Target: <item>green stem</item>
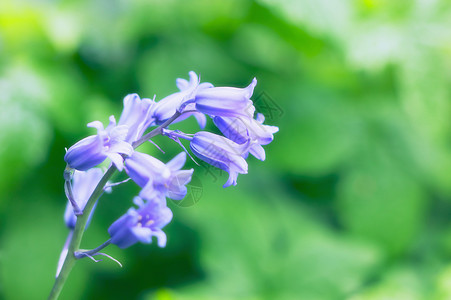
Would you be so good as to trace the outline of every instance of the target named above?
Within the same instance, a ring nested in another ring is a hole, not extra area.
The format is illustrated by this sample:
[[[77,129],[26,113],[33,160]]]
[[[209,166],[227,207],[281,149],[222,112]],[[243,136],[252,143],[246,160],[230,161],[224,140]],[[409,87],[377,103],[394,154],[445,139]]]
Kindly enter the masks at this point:
[[[75,263],[76,259],[75,252],[79,251],[79,249],[86,225],[90,214],[96,202],[103,192],[105,186],[117,169],[113,164],[103,176],[88,200],[82,214],[77,216],[77,219],[74,231],[69,246],[67,255],[60,272],[57,276],[55,282],[48,299],[51,300],[57,299]],[[162,133],[162,130],[170,124],[183,113],[176,112],[173,116],[158,127],[148,133],[140,139],[132,144],[135,149],[146,141]]]
[[[90,197],[83,211],[83,214],[78,216],[72,238],[70,242],[67,255],[61,270],[56,279],[53,287],[48,299],[50,300],[57,299],[68,277],[71,270],[75,263],[76,258],[74,254],[79,249],[80,245],[84,232],[88,218],[96,202],[103,192],[104,187],[108,181],[116,171],[116,167],[112,165],[103,176],[93,192]]]

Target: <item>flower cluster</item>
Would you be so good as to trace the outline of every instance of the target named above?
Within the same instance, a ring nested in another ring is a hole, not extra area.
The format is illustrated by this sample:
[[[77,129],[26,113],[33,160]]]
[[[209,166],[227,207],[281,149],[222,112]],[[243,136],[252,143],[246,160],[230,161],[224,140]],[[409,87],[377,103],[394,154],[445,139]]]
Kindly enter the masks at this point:
[[[245,174],[249,171],[246,159],[250,153],[258,159],[265,160],[265,152],[262,146],[270,143],[273,139],[273,134],[278,131],[277,127],[265,125],[263,115],[255,113],[255,108],[251,99],[257,81],[255,77],[246,88],[216,87],[209,83],[201,83],[196,73],[190,71],[188,80],[178,78],[176,82],[179,91],[160,100],[141,98],[136,94],[127,95],[124,99],[123,110],[118,123],[112,115],[106,128],[98,121],[91,122],[87,126],[97,129],[97,134],[86,137],[68,149],[64,158],[70,170],[76,169],[72,177],[65,180],[72,192],[65,214],[66,225],[73,231],[76,227],[76,218],[72,205],[84,213],[84,207],[88,201],[97,201],[92,196],[95,189],[105,174],[98,165],[109,159],[110,167],[126,173],[141,189],[140,194],[133,199],[137,208],[132,207],[109,227],[108,232],[111,238],[109,242],[121,248],[126,248],[138,242],[151,243],[153,235],[157,238],[159,247],[166,246],[166,236],[162,229],[172,220],[172,213],[167,204],[167,198],[181,201],[187,194],[187,185],[191,180],[193,169],[183,170],[187,156],[183,151],[166,163],[148,154],[137,151],[138,146],[159,134],[166,136],[182,145],[181,139],[189,141],[189,148],[195,156],[207,163],[228,172],[229,177],[224,187],[237,184],[238,174]],[[206,131],[200,131],[190,134],[168,129],[169,125],[183,120],[191,116],[195,117],[201,129],[205,128],[208,118],[212,119],[213,123],[223,135],[219,135]]]

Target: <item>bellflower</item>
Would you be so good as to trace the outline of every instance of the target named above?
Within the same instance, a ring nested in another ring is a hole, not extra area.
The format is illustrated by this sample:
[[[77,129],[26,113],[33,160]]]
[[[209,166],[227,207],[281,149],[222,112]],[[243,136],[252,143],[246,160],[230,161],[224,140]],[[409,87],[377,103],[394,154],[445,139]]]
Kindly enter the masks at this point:
[[[272,135],[278,131],[278,127],[274,126],[264,125],[264,114],[258,113],[256,119],[244,118],[220,117],[214,117],[213,121],[219,130],[228,138],[239,144],[242,144],[250,140],[254,143],[250,146],[249,152],[258,159],[265,160],[265,152],[262,146],[271,143],[274,138]]]
[[[83,210],[90,196],[101,179],[103,175],[102,169],[97,168],[93,168],[87,171],[79,171],[75,170],[72,180],[72,190],[74,199],[77,203],[81,210]],[[65,212],[64,217],[65,222],[68,228],[73,229],[75,228],[76,219],[72,206],[68,200]],[[87,227],[93,214],[94,209],[93,209],[90,214],[87,225]]]
[[[104,129],[103,125],[100,121],[95,121],[88,124],[88,127],[92,127],[97,129],[97,135],[90,136],[83,139],[68,149],[64,157],[64,159],[70,167],[81,171],[85,171],[103,162],[106,158],[110,158],[114,165],[121,171],[123,167],[123,159],[121,154],[130,155],[133,153],[133,148],[129,143],[125,142],[128,132],[128,126],[124,125],[116,126],[116,122],[114,116],[110,116],[110,122],[106,129]]]
[[[174,115],[179,108],[185,103],[194,99],[196,91],[212,87],[211,83],[199,83],[199,79],[196,73],[190,70],[189,74],[190,80],[188,81],[184,79],[178,78],[176,84],[180,91],[172,94],[162,99],[155,104],[152,110],[152,116],[155,120],[157,124],[160,124]],[[206,117],[201,113],[196,112],[183,115],[173,123],[181,121],[192,115],[194,115],[198,122],[201,128],[204,128],[206,123]],[[191,105],[186,109],[190,109],[192,105]]]
[[[162,196],[166,196],[175,200],[180,200],[186,195],[187,191],[185,185],[191,180],[191,176],[194,170],[180,170],[186,162],[186,154],[183,152],[179,154],[169,162],[165,164],[159,160],[149,155],[138,152],[134,152],[133,155],[127,158],[125,168],[127,173],[139,186],[143,188],[142,193],[144,193],[148,199]]]
[[[250,140],[242,144],[238,144],[224,137],[208,132],[201,131],[195,134],[190,140],[190,148],[196,156],[209,164],[219,168],[229,173],[229,177],[227,181],[223,186],[224,188],[233,185],[237,185],[237,178],[238,174],[247,174],[248,166],[246,161],[242,156],[246,156],[251,145]]]
[[[128,125],[128,132],[126,136],[125,141],[131,144],[142,136],[145,131],[152,123],[154,120],[150,116],[151,109],[154,104],[153,100],[146,98],[141,99],[137,94],[129,94],[123,99],[124,107],[121,116],[118,123],[119,126],[124,125]]]
[[[138,242],[150,244],[153,236],[157,237],[158,245],[160,247],[165,247],[167,238],[165,233],[161,229],[171,221],[173,215],[170,209],[161,201],[154,199],[144,202],[142,198],[138,197],[135,197],[134,202],[138,207],[138,209],[130,208],[127,213],[122,216],[109,227],[108,231],[111,237],[111,243],[115,244],[122,249],[126,248]]]
[[[186,170],[182,169],[185,164],[187,152],[180,139],[188,140],[193,154],[201,160],[228,173],[228,178],[223,187],[236,185],[238,174],[248,174],[248,165],[246,159],[250,153],[260,160],[265,160],[265,152],[262,146],[271,143],[278,128],[274,126],[264,125],[264,116],[258,113],[254,120],[255,108],[251,99],[257,82],[255,78],[246,88],[216,87],[209,83],[201,83],[197,74],[191,71],[188,80],[178,78],[176,82],[179,91],[156,102],[150,99],[142,99],[136,94],[129,94],[123,100],[123,110],[117,124],[113,115],[109,118],[110,122],[106,128],[97,120],[87,125],[97,129],[97,134],[86,137],[68,149],[64,158],[67,164],[63,174],[65,192],[69,201],[64,216],[65,223],[70,230],[58,262],[56,280],[49,299],[56,299],[61,291],[75,260],[87,257],[97,262],[94,256],[103,255],[120,264],[116,259],[101,251],[112,244],[124,249],[139,242],[150,244],[154,236],[159,247],[166,247],[167,238],[162,229],[173,219],[172,211],[168,208],[166,199],[181,200],[187,195],[187,185],[191,180],[194,169]],[[80,249],[83,235],[83,228],[87,228],[102,191],[107,191],[112,187],[126,182],[131,179],[142,188],[138,196],[134,198],[134,206],[112,223],[108,230],[111,238],[91,250]],[[133,145],[137,147],[144,142],[143,135],[149,127],[156,127],[144,137],[148,141],[159,135],[166,136],[178,143],[185,151],[177,155],[166,163],[150,155],[135,151]],[[186,134],[178,130],[171,130],[167,127],[190,116],[194,116],[202,129],[206,123],[206,116],[211,117],[223,135],[202,131]],[[124,168],[129,178],[115,183],[108,183],[116,171]],[[111,160],[111,166],[106,172],[94,167],[108,158]]]
[[[221,87],[214,87],[206,89],[201,89],[196,92],[195,99],[195,106],[196,110],[208,115],[215,116],[238,117],[238,116],[252,118],[254,114],[255,110],[253,103],[250,99],[257,82],[256,78],[254,78],[250,85],[245,88]]]

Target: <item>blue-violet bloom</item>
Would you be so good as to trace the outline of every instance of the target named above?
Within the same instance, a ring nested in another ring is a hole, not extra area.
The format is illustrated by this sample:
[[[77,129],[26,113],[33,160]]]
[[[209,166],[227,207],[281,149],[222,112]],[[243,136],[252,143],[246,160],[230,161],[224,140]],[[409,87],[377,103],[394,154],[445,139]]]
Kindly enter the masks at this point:
[[[106,129],[104,129],[103,125],[100,121],[95,121],[88,124],[88,127],[92,127],[97,129],[97,135],[94,135],[84,138],[68,149],[65,155],[64,159],[70,167],[81,171],[85,171],[103,162],[106,158],[110,158],[114,165],[121,171],[123,168],[123,159],[121,154],[128,156],[133,153],[133,147],[125,141],[128,133],[128,126],[124,125],[116,126],[116,122],[114,116],[110,116],[110,122]]]
[[[123,103],[124,107],[120,118],[117,126],[124,125],[128,125],[128,132],[125,141],[131,144],[136,141],[142,136],[145,131],[154,121],[150,114],[152,106],[154,105],[154,101],[150,99],[146,98],[141,99],[137,94],[129,94],[124,98]]]
[[[196,156],[209,164],[221,169],[229,173],[229,177],[227,181],[223,186],[224,188],[233,185],[237,185],[237,178],[238,174],[247,174],[248,166],[246,160],[242,157],[247,156],[251,142],[249,139],[246,143],[240,144],[221,136],[208,132],[200,131],[195,134],[190,140],[190,148]]]
[[[179,200],[183,199],[187,192],[187,188],[185,186],[191,179],[194,169],[186,170],[181,170],[186,160],[186,154],[183,152],[179,154],[166,164],[152,156],[135,151],[131,156],[126,159],[126,164],[125,168],[127,173],[139,186],[143,188],[142,192],[148,199],[157,198],[161,196],[165,196],[175,200]]]
[[[240,116],[249,118],[253,118],[255,110],[252,100],[250,100],[257,82],[256,78],[254,78],[249,86],[245,88],[223,87],[215,87],[197,90],[195,97],[195,106],[196,110],[205,114],[213,116],[218,116],[235,117]]]
[[[274,138],[273,134],[279,130],[277,126],[264,125],[264,115],[258,112],[256,119],[245,118],[219,117],[214,117],[213,121],[219,130],[228,138],[239,144],[245,143],[250,139],[253,143],[248,151],[258,159],[265,161],[265,152],[262,145],[266,145],[272,142]]]
[[[122,216],[109,227],[108,231],[111,237],[111,243],[115,244],[122,249],[126,248],[138,242],[150,244],[153,236],[157,237],[159,247],[165,247],[167,239],[165,234],[161,229],[171,221],[173,215],[170,209],[161,201],[153,199],[145,202],[141,197],[135,197],[134,202],[138,207],[138,209],[130,208],[127,213]]]

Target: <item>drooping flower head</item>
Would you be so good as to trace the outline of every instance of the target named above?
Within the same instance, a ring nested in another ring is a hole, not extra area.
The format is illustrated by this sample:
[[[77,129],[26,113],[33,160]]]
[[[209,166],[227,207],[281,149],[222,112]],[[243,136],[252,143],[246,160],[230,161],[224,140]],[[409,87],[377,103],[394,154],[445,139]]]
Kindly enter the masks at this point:
[[[246,160],[242,157],[247,156],[250,145],[251,145],[249,139],[246,143],[238,144],[233,141],[221,136],[208,132],[201,131],[195,134],[190,140],[190,148],[194,154],[196,156],[211,165],[221,169],[229,173],[229,177],[223,188],[227,187],[231,185],[236,185],[238,174],[247,174],[248,166]]]
[[[239,117],[238,116],[250,118],[253,118],[255,110],[252,100],[250,100],[257,82],[256,78],[254,78],[249,86],[244,88],[224,87],[214,87],[206,89],[200,89],[196,91],[195,100],[195,106],[196,110],[205,114],[212,116]]]
[[[143,188],[142,192],[150,199],[165,196],[175,200],[180,200],[186,195],[187,191],[185,185],[191,180],[191,176],[194,170],[180,170],[186,162],[186,154],[182,152],[169,162],[165,164],[159,160],[152,156],[135,151],[132,156],[126,159],[126,164],[125,168],[127,173],[139,186]]]
[[[103,175],[103,171],[98,168],[93,168],[87,171],[79,171],[75,170],[73,175],[72,182],[72,190],[74,199],[80,208],[82,210],[83,210],[90,196],[93,192],[97,185],[100,181]],[[73,210],[72,206],[68,200],[65,212],[64,217],[65,222],[67,227],[71,229],[75,228],[76,221],[76,217]],[[94,210],[93,208],[89,217],[87,225],[88,226]]]
[[[273,134],[278,131],[278,127],[263,124],[264,120],[264,114],[258,113],[256,119],[236,117],[214,117],[213,121],[219,130],[228,138],[239,144],[245,143],[250,139],[253,143],[248,151],[259,160],[265,160],[265,152],[262,146],[271,143],[274,138]]]
[[[124,125],[116,126],[116,122],[114,116],[110,116],[110,122],[105,130],[101,121],[95,121],[88,124],[88,127],[92,127],[97,129],[97,135],[94,135],[84,138],[68,149],[65,155],[64,159],[71,168],[82,171],[85,171],[103,162],[106,158],[110,158],[114,165],[121,171],[123,167],[123,159],[121,154],[130,155],[133,153],[133,148],[129,143],[125,142],[128,132],[128,126]]]
[[[130,208],[127,213],[122,216],[109,227],[108,231],[111,237],[111,242],[121,248],[126,248],[138,242],[150,244],[153,236],[157,237],[159,247],[165,247],[167,239],[165,234],[161,229],[171,221],[173,215],[170,209],[160,200],[152,199],[145,201],[140,197],[135,197],[134,202],[138,207],[138,209]]]
[[[87,251],[76,251],[72,254],[77,258],[107,254],[98,252],[111,243],[121,248],[126,248],[138,242],[151,243],[154,235],[160,247],[166,246],[166,235],[162,230],[172,219],[172,212],[167,206],[166,198],[182,200],[187,194],[187,185],[190,181],[194,170],[181,170],[186,161],[186,152],[181,152],[166,164],[150,155],[134,151],[133,146],[137,147],[143,143],[145,139],[149,140],[159,134],[170,137],[186,150],[180,139],[189,140],[191,152],[206,163],[230,173],[224,187],[237,184],[238,174],[248,174],[248,165],[246,159],[250,153],[259,159],[265,160],[265,153],[262,145],[267,145],[274,139],[273,134],[279,130],[276,126],[263,125],[264,117],[259,113],[254,120],[255,108],[251,99],[257,81],[255,77],[246,88],[216,87],[209,83],[201,83],[197,74],[191,71],[188,80],[178,78],[176,82],[179,91],[156,102],[150,99],[142,99],[136,94],[128,94],[123,101],[124,106],[118,124],[112,115],[106,129],[100,121],[91,122],[87,125],[97,129],[97,134],[87,137],[69,148],[64,158],[68,165],[64,174],[66,194],[72,205],[67,206],[64,219],[69,229],[74,229],[77,220],[75,215],[86,214],[89,224],[92,212],[97,204],[85,206],[103,176],[103,172],[95,167],[109,157],[118,170],[125,169],[129,177],[124,182],[132,178],[141,188],[139,196],[134,198],[135,207],[131,208],[108,228],[111,239],[94,249]],[[202,131],[192,134],[186,134],[178,130],[168,130],[169,125],[183,120],[190,116],[195,116],[202,129],[206,123],[206,116],[210,116],[224,136]],[[59,270],[68,256],[72,231],[62,252],[58,269]],[[116,170],[113,166],[105,174],[106,181]],[[160,125],[152,130],[143,138],[148,127]],[[80,218],[78,222],[84,222],[86,218]],[[123,182],[118,182],[109,186],[117,185]]]
[[[128,128],[128,132],[126,136],[125,141],[131,144],[142,136],[145,131],[154,121],[150,114],[152,106],[154,105],[154,101],[150,99],[146,98],[141,99],[137,94],[129,94],[124,98],[123,103],[124,107],[120,118],[117,126],[126,125]]]

